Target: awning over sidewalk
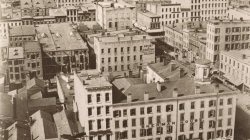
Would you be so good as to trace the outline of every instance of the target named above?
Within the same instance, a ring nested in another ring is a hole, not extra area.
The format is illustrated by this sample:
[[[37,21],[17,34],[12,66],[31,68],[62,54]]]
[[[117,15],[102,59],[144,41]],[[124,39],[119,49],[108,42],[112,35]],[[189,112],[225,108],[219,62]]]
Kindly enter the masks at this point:
[[[242,81],[235,77],[229,74],[224,74],[226,75],[223,75],[227,80],[237,86],[238,86],[243,83]]]

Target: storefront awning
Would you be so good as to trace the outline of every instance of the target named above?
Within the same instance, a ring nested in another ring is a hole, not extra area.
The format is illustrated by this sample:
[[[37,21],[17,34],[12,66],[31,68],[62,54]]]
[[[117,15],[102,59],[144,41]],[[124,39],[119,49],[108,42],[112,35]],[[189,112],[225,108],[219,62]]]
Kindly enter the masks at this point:
[[[228,81],[232,83],[236,86],[238,86],[243,83],[242,81],[235,77],[229,74],[224,74],[226,75],[223,75]]]

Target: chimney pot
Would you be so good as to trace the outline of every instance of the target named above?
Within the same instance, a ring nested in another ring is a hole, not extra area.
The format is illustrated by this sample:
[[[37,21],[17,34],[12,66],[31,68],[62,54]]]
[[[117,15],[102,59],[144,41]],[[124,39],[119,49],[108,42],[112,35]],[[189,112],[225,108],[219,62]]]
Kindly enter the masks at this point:
[[[161,92],[162,90],[162,85],[158,80],[157,84],[157,88],[158,92]]]
[[[149,96],[148,92],[145,92],[144,95],[144,101],[148,101],[149,100]]]
[[[171,96],[175,97],[173,98],[178,97],[178,89],[176,88],[175,87],[172,94],[174,94]]]
[[[131,103],[132,101],[132,94],[130,93],[128,93],[127,98],[127,103]]]
[[[200,86],[196,86],[195,89],[195,94],[200,94],[201,93]]]
[[[219,93],[219,84],[214,84],[214,91],[215,93]]]

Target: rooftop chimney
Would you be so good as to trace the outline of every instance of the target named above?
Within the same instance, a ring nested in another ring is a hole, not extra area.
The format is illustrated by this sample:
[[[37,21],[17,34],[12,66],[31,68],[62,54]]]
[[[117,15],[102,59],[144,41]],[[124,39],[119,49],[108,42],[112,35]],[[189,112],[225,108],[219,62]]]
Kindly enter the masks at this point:
[[[246,59],[246,54],[242,54],[242,59]]]
[[[219,93],[219,84],[214,84],[214,93]]]
[[[162,91],[162,85],[158,80],[157,85],[157,91],[160,92]]]
[[[179,68],[180,74],[180,78],[184,77],[185,73],[184,69],[183,68]]]
[[[172,95],[174,98],[178,97],[178,89],[176,88],[174,88]]]
[[[195,86],[195,94],[200,94],[201,93],[200,86]]]
[[[144,101],[148,101],[149,100],[149,96],[148,92],[145,92],[144,95]]]
[[[166,59],[168,58],[164,58],[163,61],[164,66],[168,64],[169,64],[169,60]]]
[[[130,93],[128,93],[127,98],[127,103],[131,103],[132,101],[132,94]]]
[[[170,64],[170,72],[173,72],[175,70],[175,66],[176,64],[172,62]]]
[[[129,70],[129,78],[132,78],[132,70]]]

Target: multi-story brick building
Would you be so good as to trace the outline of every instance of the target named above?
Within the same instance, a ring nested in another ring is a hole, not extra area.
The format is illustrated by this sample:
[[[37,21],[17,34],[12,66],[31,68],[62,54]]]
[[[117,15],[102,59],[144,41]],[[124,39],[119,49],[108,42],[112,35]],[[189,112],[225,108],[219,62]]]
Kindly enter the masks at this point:
[[[111,122],[113,117],[112,112],[111,105],[113,104],[112,101],[112,86],[108,81],[107,82],[105,77],[101,76],[99,72],[95,70],[86,70],[88,71],[84,71],[80,74],[74,73],[74,82],[75,96],[75,100],[79,114],[79,120],[81,125],[83,126],[87,136],[89,136],[88,140],[93,140],[98,138],[98,140],[102,139],[111,140]]]
[[[171,25],[176,23],[180,23],[190,21],[190,9],[184,8],[182,8],[180,3],[161,3],[158,2],[154,3],[149,3],[146,5],[146,9],[160,16],[161,16],[160,21],[162,26],[167,25]]]
[[[51,8],[55,8],[56,6],[55,2],[50,0],[24,0],[20,1],[21,3],[21,12],[22,17],[29,16],[27,17],[40,16],[48,16],[49,14],[49,9]]]
[[[210,84],[204,85],[195,84],[192,78],[186,76],[182,76],[177,80],[160,83],[161,82],[146,84],[140,82],[140,79],[126,78],[115,79],[112,83],[113,85],[113,92],[111,89],[112,86],[101,75],[88,73],[74,74],[75,96],[76,103],[79,110],[79,119],[82,119],[81,125],[84,126],[87,137],[91,140],[108,140],[127,139],[131,140],[144,139],[164,139],[168,140],[203,139],[208,139],[223,138],[232,140],[234,135],[234,126],[236,106],[236,97],[235,92],[222,85],[218,85],[214,86]]]
[[[230,5],[239,7],[242,6],[250,6],[250,1],[248,0],[231,0],[230,3]]]
[[[25,82],[26,75],[25,77],[24,64],[24,48],[22,47],[9,47],[8,50],[8,70],[9,82],[12,83],[17,84],[21,84],[24,80]]]
[[[16,26],[10,27],[9,32],[9,45],[10,47],[15,46],[23,46],[23,43],[26,41],[34,41],[36,40],[36,36],[35,27],[32,25],[23,25],[21,26]]]
[[[221,51],[220,54],[220,67],[219,69],[221,73],[221,76],[225,77],[227,81],[228,81],[234,85],[234,86],[238,86],[243,85],[242,90],[245,91],[250,91],[250,68],[249,57],[250,51],[248,50],[232,50],[230,51]]]
[[[229,5],[229,0],[192,0],[188,0],[184,2],[181,0],[174,0],[171,2],[176,3],[174,2],[181,3],[183,8],[190,8],[191,10],[191,21],[205,21],[211,19],[218,18],[222,19],[226,18],[227,14],[227,9]]]
[[[210,60],[212,62],[217,62],[220,60],[219,57],[219,53],[220,51],[229,50],[244,49],[248,49],[250,45],[250,37],[249,39],[250,33],[249,35],[250,29],[250,21],[238,20],[213,20],[208,22],[207,29],[207,34],[206,55],[206,59]]]
[[[99,25],[104,29],[109,30],[107,31],[122,30],[127,29],[132,27],[133,26],[133,22],[131,21],[135,20],[136,17],[134,16],[136,15],[135,6],[133,6],[124,2],[120,1],[118,2],[101,2],[97,3],[96,16],[96,20]]]
[[[83,5],[87,3],[91,3],[95,1],[93,0],[55,0],[55,2],[57,6],[57,7],[61,7],[74,6],[79,6]]]
[[[37,34],[38,40],[41,43],[43,55],[43,69],[44,75],[43,75],[45,79],[53,78],[56,74],[56,73],[61,72],[68,73],[74,71],[72,70],[77,70],[88,69],[88,65],[89,59],[88,49],[85,42],[83,41],[78,32],[76,32],[76,28],[72,25],[68,23],[59,23],[57,24],[45,24],[37,26],[36,27]]]
[[[155,61],[155,45],[151,42],[155,40],[151,37],[147,35],[141,35],[143,34],[137,35],[128,35],[124,34],[112,35],[107,34],[109,35],[103,35],[99,37],[95,37],[94,40],[94,51],[96,55],[96,59],[97,69],[102,71],[104,72],[113,71],[123,71],[136,70],[140,67],[146,67],[147,64]]]
[[[161,18],[160,16],[153,13],[149,11],[143,10],[145,11],[137,11],[137,22],[133,25],[136,27],[141,29],[145,31],[150,35],[163,35],[164,33],[163,29],[161,25],[160,18]]]
[[[37,77],[41,79],[43,79],[43,73],[42,56],[42,50],[39,42],[35,41],[27,41],[29,42],[24,42],[24,69],[26,74],[28,74],[28,79],[32,79],[33,77]]]

